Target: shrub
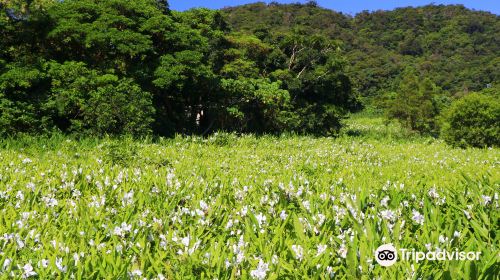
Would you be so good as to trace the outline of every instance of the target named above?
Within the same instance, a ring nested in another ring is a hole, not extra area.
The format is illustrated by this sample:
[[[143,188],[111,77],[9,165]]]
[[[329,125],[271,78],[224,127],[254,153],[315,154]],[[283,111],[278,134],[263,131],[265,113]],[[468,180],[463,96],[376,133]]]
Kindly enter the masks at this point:
[[[493,96],[487,96],[482,94],[474,93],[462,98],[454,102],[450,107],[443,115],[442,136],[447,143],[456,146],[464,147],[471,146],[477,147],[496,146],[500,146],[500,103],[498,99]]]

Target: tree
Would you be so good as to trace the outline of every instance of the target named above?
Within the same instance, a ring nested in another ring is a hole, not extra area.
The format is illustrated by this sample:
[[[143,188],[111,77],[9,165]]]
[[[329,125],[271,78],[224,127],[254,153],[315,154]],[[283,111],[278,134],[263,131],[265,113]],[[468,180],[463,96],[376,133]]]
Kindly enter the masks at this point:
[[[400,121],[402,125],[411,130],[424,133],[436,134],[437,126],[436,117],[439,113],[439,109],[435,97],[440,93],[440,89],[428,78],[420,79],[413,69],[407,69],[400,83],[399,88],[395,96],[385,104],[388,117]]]
[[[469,146],[478,147],[500,146],[500,102],[497,96],[486,95],[479,93],[472,93],[454,102],[443,114],[443,122],[442,135],[446,142],[454,146],[467,147]]]

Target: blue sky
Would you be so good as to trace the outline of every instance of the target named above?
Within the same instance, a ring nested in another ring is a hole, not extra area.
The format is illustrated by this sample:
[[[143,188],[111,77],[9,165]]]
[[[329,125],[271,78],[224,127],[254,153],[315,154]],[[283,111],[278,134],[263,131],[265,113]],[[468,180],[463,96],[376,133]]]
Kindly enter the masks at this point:
[[[346,13],[353,14],[363,10],[375,10],[382,9],[384,10],[393,9],[397,7],[418,6],[424,5],[432,3],[437,4],[462,4],[469,8],[488,11],[500,15],[500,0],[453,0],[436,1],[422,0],[339,0],[317,0],[318,4],[323,7]],[[229,6],[233,6],[250,3],[257,2],[258,0],[188,0],[169,0],[170,8],[174,10],[184,10],[195,7],[205,7],[215,9],[221,8]],[[285,3],[307,2],[308,1],[288,0],[282,0],[276,2]],[[264,2],[272,2],[270,1],[261,1]]]

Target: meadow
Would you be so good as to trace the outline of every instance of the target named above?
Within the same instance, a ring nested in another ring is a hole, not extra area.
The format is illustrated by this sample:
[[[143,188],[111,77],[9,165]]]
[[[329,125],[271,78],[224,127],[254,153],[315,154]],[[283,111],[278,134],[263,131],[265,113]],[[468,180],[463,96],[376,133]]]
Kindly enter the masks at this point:
[[[348,125],[338,138],[295,136],[266,136],[215,134],[209,137],[181,137],[151,140],[115,139],[74,139],[66,137],[38,138],[23,137],[0,140],[0,279],[22,278],[37,279],[387,279],[493,279],[499,275],[499,223],[500,149],[456,149],[436,139],[407,135],[395,124],[386,125],[382,119],[359,116],[348,121]],[[481,251],[478,261],[399,261],[392,267],[381,267],[374,259],[374,252],[381,244],[392,243],[395,247],[427,251]]]

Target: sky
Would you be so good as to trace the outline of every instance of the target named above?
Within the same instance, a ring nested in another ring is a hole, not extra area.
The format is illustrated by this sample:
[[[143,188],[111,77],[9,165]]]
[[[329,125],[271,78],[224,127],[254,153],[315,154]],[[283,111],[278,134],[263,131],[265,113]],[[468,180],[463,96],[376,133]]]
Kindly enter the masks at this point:
[[[398,7],[417,6],[425,5],[433,3],[437,5],[440,4],[462,4],[470,9],[489,11],[498,15],[500,15],[500,0],[443,0],[441,1],[437,0],[431,1],[433,0],[317,0],[317,2],[320,6],[353,15],[364,10],[390,10]],[[181,11],[196,7],[203,7],[215,9],[257,2],[270,2],[272,1],[256,0],[173,0],[168,0],[171,9]],[[293,3],[300,2],[304,3],[308,1],[290,0],[278,0],[279,3]]]

